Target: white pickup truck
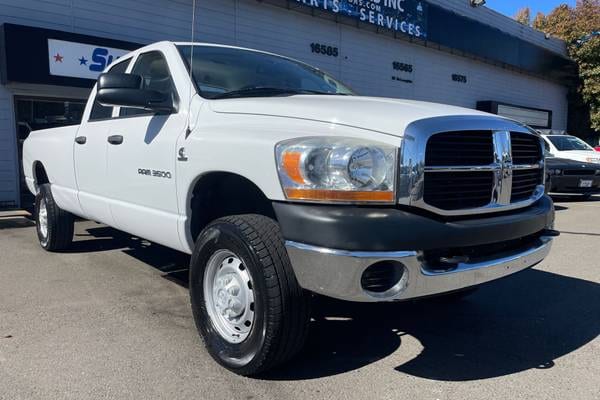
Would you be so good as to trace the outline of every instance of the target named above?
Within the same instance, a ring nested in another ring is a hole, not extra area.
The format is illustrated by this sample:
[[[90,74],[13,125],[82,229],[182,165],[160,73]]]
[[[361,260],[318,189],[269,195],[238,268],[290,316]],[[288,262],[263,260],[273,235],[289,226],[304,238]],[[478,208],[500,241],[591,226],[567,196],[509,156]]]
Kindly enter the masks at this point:
[[[23,164],[28,188],[36,194],[35,213],[40,246],[49,251],[62,251],[72,243],[75,216],[96,221],[191,255],[189,287],[194,318],[209,353],[223,366],[241,375],[254,375],[287,361],[301,349],[309,327],[309,297],[314,293],[349,301],[368,302],[398,301],[442,294],[454,294],[534,266],[549,253],[553,235],[554,207],[544,192],[544,158],[541,137],[526,127],[506,119],[468,109],[422,102],[358,96],[326,73],[289,58],[241,48],[203,44],[161,42],[139,49],[115,61],[99,79],[86,106],[81,125],[33,132],[24,144]]]

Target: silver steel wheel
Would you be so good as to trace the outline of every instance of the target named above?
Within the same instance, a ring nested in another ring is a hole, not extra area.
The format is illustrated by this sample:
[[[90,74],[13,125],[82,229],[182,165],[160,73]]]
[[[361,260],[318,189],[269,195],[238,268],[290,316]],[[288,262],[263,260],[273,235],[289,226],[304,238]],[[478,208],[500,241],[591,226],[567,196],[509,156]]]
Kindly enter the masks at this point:
[[[250,335],[254,322],[254,300],[253,283],[250,273],[239,257],[229,250],[219,250],[212,255],[207,264],[204,274],[204,280],[203,289],[207,312],[217,331],[225,340],[231,343],[241,343]]]
[[[45,198],[42,197],[39,204],[38,218],[39,230],[44,242],[48,239],[48,215],[46,202]]]

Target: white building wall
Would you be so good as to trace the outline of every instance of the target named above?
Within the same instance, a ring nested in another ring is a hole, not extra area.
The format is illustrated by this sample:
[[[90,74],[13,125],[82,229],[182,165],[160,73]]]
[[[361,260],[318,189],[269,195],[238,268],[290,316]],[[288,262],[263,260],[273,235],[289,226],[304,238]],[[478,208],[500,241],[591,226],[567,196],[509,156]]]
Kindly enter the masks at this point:
[[[197,7],[195,40],[227,44],[234,44],[271,51],[299,59],[324,69],[347,83],[361,94],[395,97],[441,102],[474,108],[478,100],[492,100],[554,110],[554,129],[566,129],[567,111],[566,88],[554,83],[420,46],[363,30],[265,4],[255,0],[197,0]],[[142,43],[164,40],[190,41],[191,37],[191,0],[0,0],[0,23],[14,23]],[[0,202],[17,199],[17,183],[15,133],[12,93],[0,86]],[[469,7],[466,0],[429,0],[459,13],[504,30],[509,33],[564,55],[564,43],[556,40],[548,40],[540,33],[525,27],[484,7],[477,9]],[[311,41],[339,47],[341,55],[336,58],[310,53]],[[394,60],[414,65],[413,74],[398,73],[391,68]],[[451,75],[456,73],[468,76],[468,82],[464,84],[452,82]],[[414,81],[407,83],[392,80],[393,75]]]
[[[368,33],[364,33],[348,27],[342,27],[343,34],[342,53],[344,57],[348,56],[349,60],[344,60],[345,67],[342,72],[342,79],[361,93],[444,103],[472,108],[476,107],[477,101],[492,100],[530,107],[553,110],[553,125],[555,129],[567,129],[567,88],[551,82],[450,54],[432,51],[424,47]],[[394,61],[412,64],[415,71],[411,74],[399,74],[391,68]],[[451,78],[453,73],[467,76],[467,83],[456,83]],[[391,80],[392,75],[415,81],[411,83]],[[348,46],[343,43],[351,42],[353,46]]]
[[[275,52],[297,58],[322,68],[347,83],[361,94],[378,96],[397,97],[444,103],[475,108],[477,101],[493,100],[531,107],[553,110],[553,129],[567,129],[567,91],[566,87],[544,80],[462,57],[453,55],[370,32],[293,12],[283,12],[277,7],[241,0],[239,4],[237,21],[235,25],[237,44]],[[338,58],[311,53],[309,45],[313,41],[339,47],[341,52]],[[415,70],[412,74],[398,73],[391,68],[394,61],[412,64]],[[451,78],[452,74],[466,75],[469,81],[465,84],[454,82]],[[391,80],[393,76],[414,81],[410,83]]]
[[[566,126],[566,91],[562,86],[523,74],[517,73],[373,33],[264,4],[254,0],[197,0],[196,40],[245,46],[267,50],[298,58],[322,68],[339,77],[362,93],[436,101],[470,107],[474,107],[477,100],[496,100],[555,110],[555,127],[563,130]],[[0,21],[30,25],[143,43],[161,40],[191,40],[191,0],[19,0],[0,0]],[[465,0],[429,0],[459,13],[497,27],[515,35],[560,52],[563,42],[539,38],[536,31],[526,27],[485,7],[471,8]],[[415,80],[413,84],[391,81],[394,72],[391,67],[393,60],[414,64],[415,72],[411,75],[403,74],[402,78]],[[338,46],[342,56],[335,58],[311,53],[309,45],[312,41]],[[466,84],[454,83],[449,77],[454,73],[466,75],[470,81]]]

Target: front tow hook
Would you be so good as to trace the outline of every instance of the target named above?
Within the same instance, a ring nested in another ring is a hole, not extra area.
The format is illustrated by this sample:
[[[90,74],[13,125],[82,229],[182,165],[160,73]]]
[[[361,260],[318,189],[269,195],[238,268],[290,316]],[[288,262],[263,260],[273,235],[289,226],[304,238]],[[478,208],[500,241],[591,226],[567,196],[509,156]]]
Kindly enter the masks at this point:
[[[551,229],[544,229],[546,230],[542,231],[541,236],[550,237],[557,237],[561,235],[561,232],[557,230]]]

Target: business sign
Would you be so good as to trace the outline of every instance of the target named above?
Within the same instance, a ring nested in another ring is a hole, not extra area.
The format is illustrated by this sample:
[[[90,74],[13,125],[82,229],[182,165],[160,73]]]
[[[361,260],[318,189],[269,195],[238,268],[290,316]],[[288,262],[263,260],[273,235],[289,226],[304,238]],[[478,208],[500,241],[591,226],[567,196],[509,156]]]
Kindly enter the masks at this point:
[[[428,5],[425,1],[417,0],[296,0],[296,2],[310,7],[323,10],[328,12],[353,18],[363,22],[423,39],[427,37],[427,9]]]
[[[130,51],[140,48],[142,44],[94,36],[6,23],[2,23],[0,27],[0,83],[24,83],[89,88],[93,87],[98,75],[108,64]]]
[[[48,53],[49,71],[50,75],[68,77],[90,79],[95,80],[104,69],[115,60],[129,52],[130,51],[126,50],[74,42],[52,39],[48,39]]]

